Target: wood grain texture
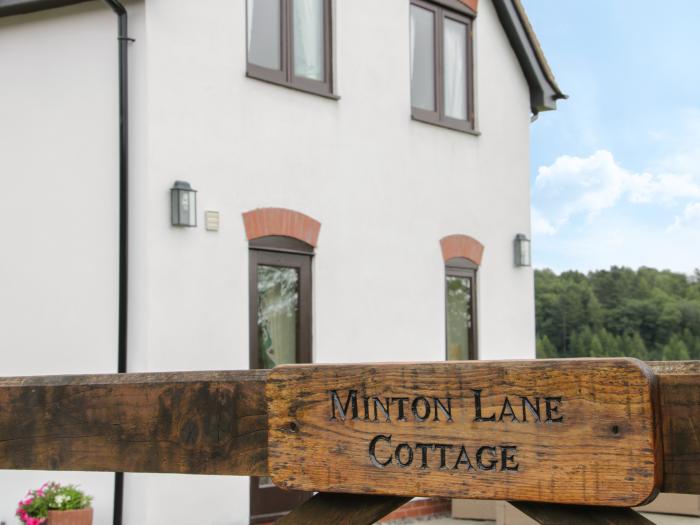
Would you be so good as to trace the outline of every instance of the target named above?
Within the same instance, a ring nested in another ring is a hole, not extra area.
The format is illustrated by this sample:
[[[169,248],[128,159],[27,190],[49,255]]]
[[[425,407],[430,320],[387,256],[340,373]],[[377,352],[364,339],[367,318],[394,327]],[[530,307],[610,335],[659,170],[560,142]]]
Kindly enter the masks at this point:
[[[409,501],[412,498],[393,496],[360,495],[348,494],[318,493],[284,517],[275,522],[276,525],[371,525]]]
[[[658,377],[661,430],[664,447],[664,479],[662,491],[671,493],[700,494],[700,436],[697,431],[700,427],[700,361],[669,361],[647,363]]]
[[[660,448],[654,420],[655,379],[647,366],[637,360],[623,359],[590,360],[482,361],[416,364],[354,365],[293,365],[273,369],[265,389],[269,407],[269,467],[272,480],[281,487],[311,491],[516,500],[592,505],[635,506],[655,496],[661,481]],[[521,402],[523,396],[541,408],[539,418]],[[475,391],[480,389],[481,418],[496,421],[477,421]],[[450,397],[452,421],[432,398],[439,398],[446,407]],[[389,420],[383,409],[373,410],[375,396],[387,409]],[[353,410],[352,392],[356,392],[357,414]],[[403,420],[398,409],[405,398]],[[413,412],[413,403],[421,397],[417,412]],[[550,410],[544,410],[546,398],[550,398]],[[487,447],[479,462],[478,449]],[[418,419],[431,409],[425,421]]]
[[[267,371],[233,371],[79,376],[55,376],[0,379],[0,469],[90,470],[131,472],[264,475],[267,471],[267,422],[264,389]]]
[[[526,502],[513,502],[512,505],[541,525],[569,525],[573,524],[582,525],[653,525],[653,522],[636,512],[630,509],[611,507],[590,507],[571,505],[546,504]]]
[[[677,362],[651,365],[657,372],[659,387],[659,407],[664,454],[663,461],[664,478],[662,492],[689,494],[700,494],[700,362]]]

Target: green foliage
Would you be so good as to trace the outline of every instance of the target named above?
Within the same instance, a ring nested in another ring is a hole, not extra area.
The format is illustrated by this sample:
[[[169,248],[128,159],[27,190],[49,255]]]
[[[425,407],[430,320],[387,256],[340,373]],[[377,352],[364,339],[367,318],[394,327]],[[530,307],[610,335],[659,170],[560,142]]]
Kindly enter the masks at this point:
[[[557,358],[557,350],[546,335],[543,339],[537,338],[536,345],[537,353],[537,357],[545,359],[548,358]]]
[[[45,523],[49,510],[77,510],[89,507],[93,498],[86,495],[74,485],[69,485],[63,486],[55,482],[44,483],[41,488],[29,491],[24,499],[19,502],[18,508],[16,514],[22,522],[28,525],[39,525]]]
[[[700,268],[690,276],[666,270],[662,271],[644,267],[635,271],[629,268],[614,266],[610,269],[585,274],[571,271],[558,275],[548,269],[535,271],[537,346],[537,357],[609,357],[628,356],[646,360],[663,359],[673,360],[700,359]]]
[[[664,346],[662,353],[663,360],[689,360],[689,354],[687,346],[679,336],[673,334],[668,344]]]

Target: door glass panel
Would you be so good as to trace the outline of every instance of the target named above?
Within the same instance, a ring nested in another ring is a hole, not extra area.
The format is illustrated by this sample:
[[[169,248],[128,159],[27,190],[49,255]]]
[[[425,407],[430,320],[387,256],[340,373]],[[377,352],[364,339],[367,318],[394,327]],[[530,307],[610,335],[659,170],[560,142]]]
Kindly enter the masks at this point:
[[[324,62],[325,58],[324,47],[324,0],[293,0],[294,67],[294,75],[320,81],[324,81],[325,76]]]
[[[411,78],[411,98],[412,106],[417,108],[431,111],[435,111],[435,80],[434,76],[435,68],[434,37],[434,13],[428,10],[411,4],[410,13],[410,38],[411,66],[410,70]]]
[[[253,64],[271,69],[281,70],[281,5],[280,0],[247,0],[248,33],[247,37],[248,61]]]
[[[470,335],[472,328],[472,280],[468,277],[446,276],[447,296],[447,360],[470,360]]]
[[[444,86],[445,116],[466,121],[467,117],[467,25],[445,17],[444,22]]]
[[[257,272],[258,310],[257,314],[258,348],[261,366],[265,368],[271,368],[280,364],[291,364],[296,362],[297,348],[297,333],[299,302],[299,274],[297,268],[258,265]]]

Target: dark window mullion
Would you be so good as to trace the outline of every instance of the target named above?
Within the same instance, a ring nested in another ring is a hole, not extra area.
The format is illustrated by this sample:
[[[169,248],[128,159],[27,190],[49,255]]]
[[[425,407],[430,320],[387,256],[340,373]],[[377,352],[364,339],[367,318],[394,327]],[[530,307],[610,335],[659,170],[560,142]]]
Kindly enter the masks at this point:
[[[435,91],[437,119],[440,121],[444,120],[444,33],[444,9],[438,8],[435,13],[436,23],[436,28],[434,37],[435,41],[434,45],[436,58]]]
[[[292,61],[293,45],[292,8],[291,2],[294,0],[282,0],[283,24],[281,43],[282,42],[283,69],[286,82],[291,84],[293,77],[293,65]]]
[[[474,109],[475,99],[474,93],[475,87],[475,74],[473,50],[473,44],[474,40],[473,31],[473,21],[468,19],[467,26],[467,79],[467,97],[468,121],[472,130],[475,126],[475,107]]]
[[[324,0],[323,4],[324,12],[324,66],[324,83],[327,84],[329,92],[333,93],[333,73],[332,69],[333,65],[332,56],[333,49],[332,42],[332,25],[333,21],[331,15],[331,0]]]

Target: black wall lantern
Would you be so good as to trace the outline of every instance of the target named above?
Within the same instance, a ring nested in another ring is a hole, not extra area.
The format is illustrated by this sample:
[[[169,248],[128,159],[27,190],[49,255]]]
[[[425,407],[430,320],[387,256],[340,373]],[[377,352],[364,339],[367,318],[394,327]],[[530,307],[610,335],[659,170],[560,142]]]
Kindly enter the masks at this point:
[[[527,267],[531,266],[531,241],[523,234],[517,234],[514,241],[514,258],[515,266],[520,267]]]
[[[192,189],[190,183],[183,181],[176,181],[171,189],[171,224],[174,226],[196,227],[196,190]]]

